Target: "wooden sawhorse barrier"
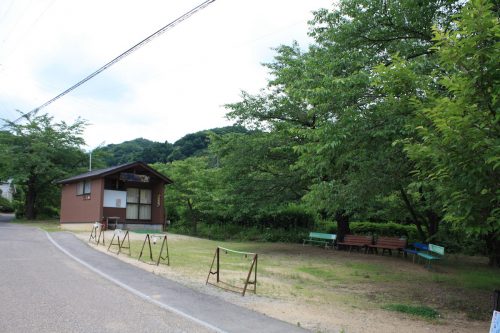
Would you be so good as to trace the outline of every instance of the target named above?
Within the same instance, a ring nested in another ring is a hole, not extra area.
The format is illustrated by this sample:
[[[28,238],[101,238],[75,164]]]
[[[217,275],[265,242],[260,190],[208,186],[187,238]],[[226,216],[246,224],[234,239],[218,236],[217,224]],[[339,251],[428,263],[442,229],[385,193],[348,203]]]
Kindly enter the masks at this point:
[[[157,235],[148,233],[145,237],[138,260],[140,260],[143,254],[146,243],[148,244],[150,262],[145,262],[148,263],[155,264],[158,266],[161,260],[165,261],[166,259],[166,264],[169,265],[169,255],[167,238],[166,234]],[[153,241],[153,245],[157,244],[160,239],[161,241],[161,248],[157,260],[154,260],[152,251],[151,240]],[[163,253],[165,248],[166,252],[166,257]]]
[[[101,241],[101,237],[102,239],[102,243],[105,247],[105,241],[104,236],[105,234],[103,228],[103,224],[96,221],[92,227],[91,233],[88,242],[93,242],[97,244],[95,245],[99,245]],[[99,234],[98,232],[99,229]]]
[[[131,255],[130,246],[129,231],[127,230],[124,231],[120,229],[115,229],[114,232],[113,236],[110,243],[108,247],[108,251],[110,251],[111,246],[118,246],[118,252],[115,254],[120,254],[123,248],[124,249],[128,249],[129,255],[130,256]],[[124,246],[125,239],[126,241],[127,239],[128,246]],[[115,236],[117,239],[117,243],[114,243]],[[120,242],[120,238],[122,238],[121,240]]]

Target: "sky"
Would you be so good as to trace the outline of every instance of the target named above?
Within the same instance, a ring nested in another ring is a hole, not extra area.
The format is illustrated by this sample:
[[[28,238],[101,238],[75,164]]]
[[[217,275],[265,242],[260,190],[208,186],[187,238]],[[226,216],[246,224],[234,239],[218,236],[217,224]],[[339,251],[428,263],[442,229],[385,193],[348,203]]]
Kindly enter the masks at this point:
[[[140,137],[155,141],[172,143],[187,134],[206,129],[232,125],[225,117],[227,110],[223,105],[241,101],[241,90],[255,94],[266,85],[269,75],[262,63],[271,62],[275,53],[272,48],[297,41],[305,49],[310,42],[307,21],[313,18],[312,12],[320,8],[332,8],[333,0],[218,0],[177,25],[75,90],[40,111],[51,115],[55,121],[74,122],[79,116],[89,122],[83,135],[89,150],[101,144],[118,143]],[[0,0],[0,118],[12,120],[19,117],[17,110],[28,113],[76,83],[143,39],[199,4],[204,0],[149,0],[145,1],[115,0],[72,0]]]

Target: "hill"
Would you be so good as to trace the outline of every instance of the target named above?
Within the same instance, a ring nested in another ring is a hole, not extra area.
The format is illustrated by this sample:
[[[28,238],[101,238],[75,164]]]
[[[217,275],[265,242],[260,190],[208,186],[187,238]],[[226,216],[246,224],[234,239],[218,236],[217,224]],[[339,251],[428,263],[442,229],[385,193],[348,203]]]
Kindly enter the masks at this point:
[[[118,144],[111,144],[95,150],[93,155],[104,161],[105,166],[112,166],[137,161],[142,161],[147,163],[168,162],[176,160],[181,160],[193,156],[199,156],[206,153],[209,143],[209,133],[214,133],[220,135],[232,133],[245,133],[249,132],[243,127],[239,126],[226,126],[228,127],[215,128],[188,134],[178,140],[172,144],[167,141],[163,142],[157,142],[142,138],[138,138]]]

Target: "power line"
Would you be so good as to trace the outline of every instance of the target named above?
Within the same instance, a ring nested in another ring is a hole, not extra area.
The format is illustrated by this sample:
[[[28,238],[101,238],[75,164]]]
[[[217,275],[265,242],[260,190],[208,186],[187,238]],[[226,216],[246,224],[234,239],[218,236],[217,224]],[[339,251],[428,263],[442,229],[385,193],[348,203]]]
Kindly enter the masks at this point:
[[[11,122],[12,123],[16,123],[32,114],[36,113],[43,108],[54,102],[91,79],[121,60],[149,42],[160,35],[164,33],[186,19],[215,1],[216,0],[206,0],[206,1],[195,7],[177,18],[141,41],[122,53],[118,56],[98,69],[94,72],[53,98],[36,108],[28,112]],[[0,129],[2,130],[6,128],[7,124]]]

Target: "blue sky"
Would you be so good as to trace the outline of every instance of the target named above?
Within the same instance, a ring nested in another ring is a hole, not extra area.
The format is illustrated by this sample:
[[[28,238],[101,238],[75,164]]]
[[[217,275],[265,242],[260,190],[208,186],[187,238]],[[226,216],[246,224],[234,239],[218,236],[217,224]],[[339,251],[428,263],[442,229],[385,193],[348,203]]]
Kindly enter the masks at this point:
[[[296,40],[305,48],[310,41],[307,36],[307,21],[312,18],[311,12],[320,8],[332,8],[332,0],[216,0],[213,4],[186,20],[85,84],[43,110],[58,120],[73,121],[79,116],[89,121],[84,137],[90,149],[103,141],[107,144],[143,137],[152,140],[173,142],[188,133],[209,128],[230,125],[225,116],[224,104],[238,101],[241,90],[255,93],[266,85],[267,71],[260,63],[271,61],[274,53],[270,48]],[[201,2],[192,0],[162,1],[119,1],[5,0],[0,2],[0,118],[17,118],[16,108],[26,112],[37,107],[71,86],[150,34]]]

